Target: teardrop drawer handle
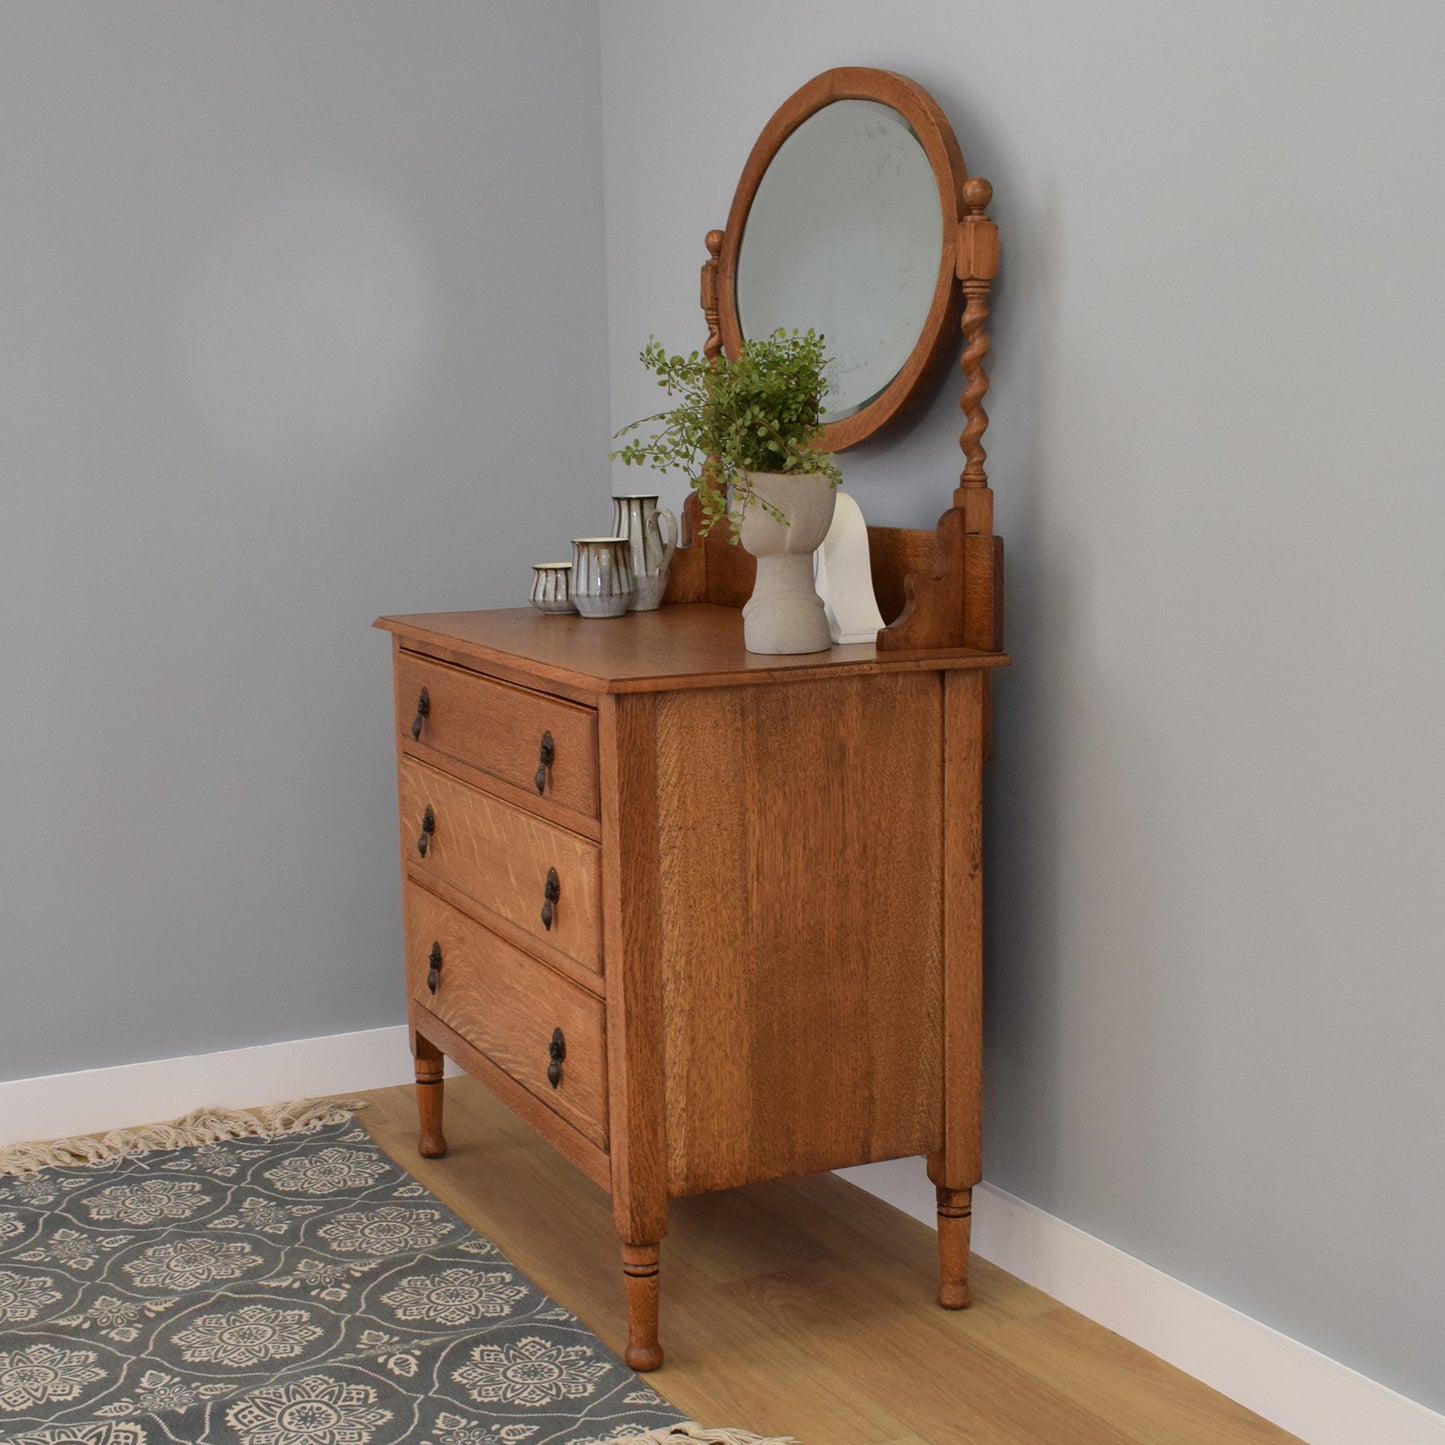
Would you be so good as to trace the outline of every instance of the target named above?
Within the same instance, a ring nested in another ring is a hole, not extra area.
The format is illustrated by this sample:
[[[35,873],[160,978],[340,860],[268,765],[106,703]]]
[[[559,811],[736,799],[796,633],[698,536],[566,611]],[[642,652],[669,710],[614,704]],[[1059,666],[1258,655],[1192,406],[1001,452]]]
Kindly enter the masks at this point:
[[[428,719],[430,712],[430,700],[427,688],[423,687],[420,692],[417,707],[417,713],[411,728],[411,733],[414,741],[419,741],[423,727],[424,720]]]
[[[556,918],[556,907],[560,898],[560,880],[555,868],[549,868],[544,891],[544,902],[541,912],[541,919],[546,930],[550,931]]]
[[[439,941],[434,941],[428,958],[429,970],[426,982],[429,990],[432,994],[436,993],[439,981],[439,976],[443,960],[442,952]]]
[[[565,1037],[562,1030],[559,1026],[554,1031],[549,1049],[550,1062],[547,1071],[548,1082],[554,1089],[558,1088],[562,1080],[562,1065],[566,1057]]]
[[[555,755],[555,744],[549,730],[542,734],[539,750],[539,765],[533,781],[540,796],[545,792],[548,772],[554,763]]]
[[[427,804],[421,826],[421,832],[418,838],[417,844],[418,854],[424,858],[427,854],[430,840],[434,834],[436,827],[436,819],[432,806]]]

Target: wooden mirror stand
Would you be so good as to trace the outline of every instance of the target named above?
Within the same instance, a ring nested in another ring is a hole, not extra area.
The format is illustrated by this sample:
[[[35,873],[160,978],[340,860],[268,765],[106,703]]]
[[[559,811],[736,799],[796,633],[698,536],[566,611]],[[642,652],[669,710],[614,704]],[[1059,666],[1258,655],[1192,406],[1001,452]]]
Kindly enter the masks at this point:
[[[965,386],[960,404],[966,421],[960,440],[965,464],[951,503],[933,531],[869,526],[868,531],[874,588],[883,617],[892,619],[876,636],[879,653],[960,647],[996,653],[1002,647],[1002,539],[993,535],[993,496],[986,479],[983,437],[989,421],[983,403],[989,383],[985,365],[990,346],[988,322],[991,287],[997,273],[999,252],[997,226],[985,213],[993,194],[989,181],[972,176],[962,186],[967,213],[958,223],[955,250],[956,273],[963,302],[961,326],[965,343],[961,363]],[[705,602],[741,607],[752,591],[755,560],[718,528],[699,542],[697,496],[690,495],[683,510],[682,543],[672,562],[666,602]],[[715,230],[707,235],[708,259],[702,268],[701,304],[709,328],[704,353],[713,358],[724,349],[718,310],[718,274],[724,235]]]

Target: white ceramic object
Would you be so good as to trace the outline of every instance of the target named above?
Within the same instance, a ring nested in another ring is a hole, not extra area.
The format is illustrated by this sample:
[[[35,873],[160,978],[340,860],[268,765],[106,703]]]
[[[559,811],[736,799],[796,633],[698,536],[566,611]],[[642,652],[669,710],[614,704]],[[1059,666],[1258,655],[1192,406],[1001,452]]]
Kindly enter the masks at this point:
[[[815,555],[815,586],[824,603],[831,639],[834,644],[872,642],[884,624],[874,591],[866,523],[856,499],[838,490],[833,520],[823,544]]]
[[[530,598],[531,604],[543,613],[552,614],[575,613],[577,609],[571,598],[571,563],[554,563],[534,564]]]
[[[578,613],[588,618],[607,618],[620,616],[628,610],[633,589],[629,550],[626,537],[573,538],[574,558],[571,568],[571,596]]]
[[[813,553],[822,542],[832,522],[836,492],[824,475],[807,473],[753,473],[750,480],[754,491],[788,519],[781,523],[755,500],[745,507],[739,541],[757,560],[757,575],[752,595],[743,608],[745,646],[750,652],[766,654],[802,654],[828,650],[831,639],[823,603],[814,585]]]
[[[678,522],[673,512],[657,506],[658,499],[655,495],[625,494],[613,496],[614,534],[628,539],[633,580],[633,592],[630,611],[656,610],[660,605],[666,586],[668,571],[678,540]]]

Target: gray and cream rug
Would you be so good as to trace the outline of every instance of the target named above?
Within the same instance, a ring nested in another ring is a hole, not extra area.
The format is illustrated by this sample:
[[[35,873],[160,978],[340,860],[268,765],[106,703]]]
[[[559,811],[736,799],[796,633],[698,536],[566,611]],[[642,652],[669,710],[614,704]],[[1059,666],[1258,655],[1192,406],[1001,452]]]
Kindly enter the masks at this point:
[[[592,1334],[394,1164],[344,1111],[331,1107],[270,1116],[233,1114],[70,1145],[59,1153],[23,1147],[0,1151],[0,1443],[19,1445],[588,1445],[697,1440],[769,1445],[754,1435],[693,1426]]]

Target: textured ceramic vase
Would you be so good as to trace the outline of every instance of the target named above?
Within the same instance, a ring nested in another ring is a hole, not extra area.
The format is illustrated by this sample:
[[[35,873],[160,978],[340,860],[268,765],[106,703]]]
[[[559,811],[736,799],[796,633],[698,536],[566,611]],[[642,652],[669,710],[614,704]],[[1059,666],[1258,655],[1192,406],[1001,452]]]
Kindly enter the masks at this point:
[[[834,514],[835,492],[825,475],[810,473],[753,473],[750,480],[755,493],[787,518],[782,523],[754,499],[745,509],[739,541],[757,560],[757,575],[752,595],[743,608],[745,646],[751,652],[769,654],[800,654],[828,650],[831,642],[825,607],[815,588],[813,554],[826,536]]]
[[[530,598],[531,604],[540,611],[550,614],[572,613],[577,610],[572,600],[570,591],[571,563],[534,564]]]
[[[671,510],[657,507],[658,497],[649,495],[627,494],[614,496],[614,534],[628,538],[633,579],[633,595],[629,610],[637,611],[654,610],[660,606],[666,585],[668,570],[678,539],[678,523]]]
[[[625,537],[573,538],[574,558],[571,568],[571,594],[573,603],[580,614],[590,618],[618,617],[628,610],[633,589],[628,542]]]

